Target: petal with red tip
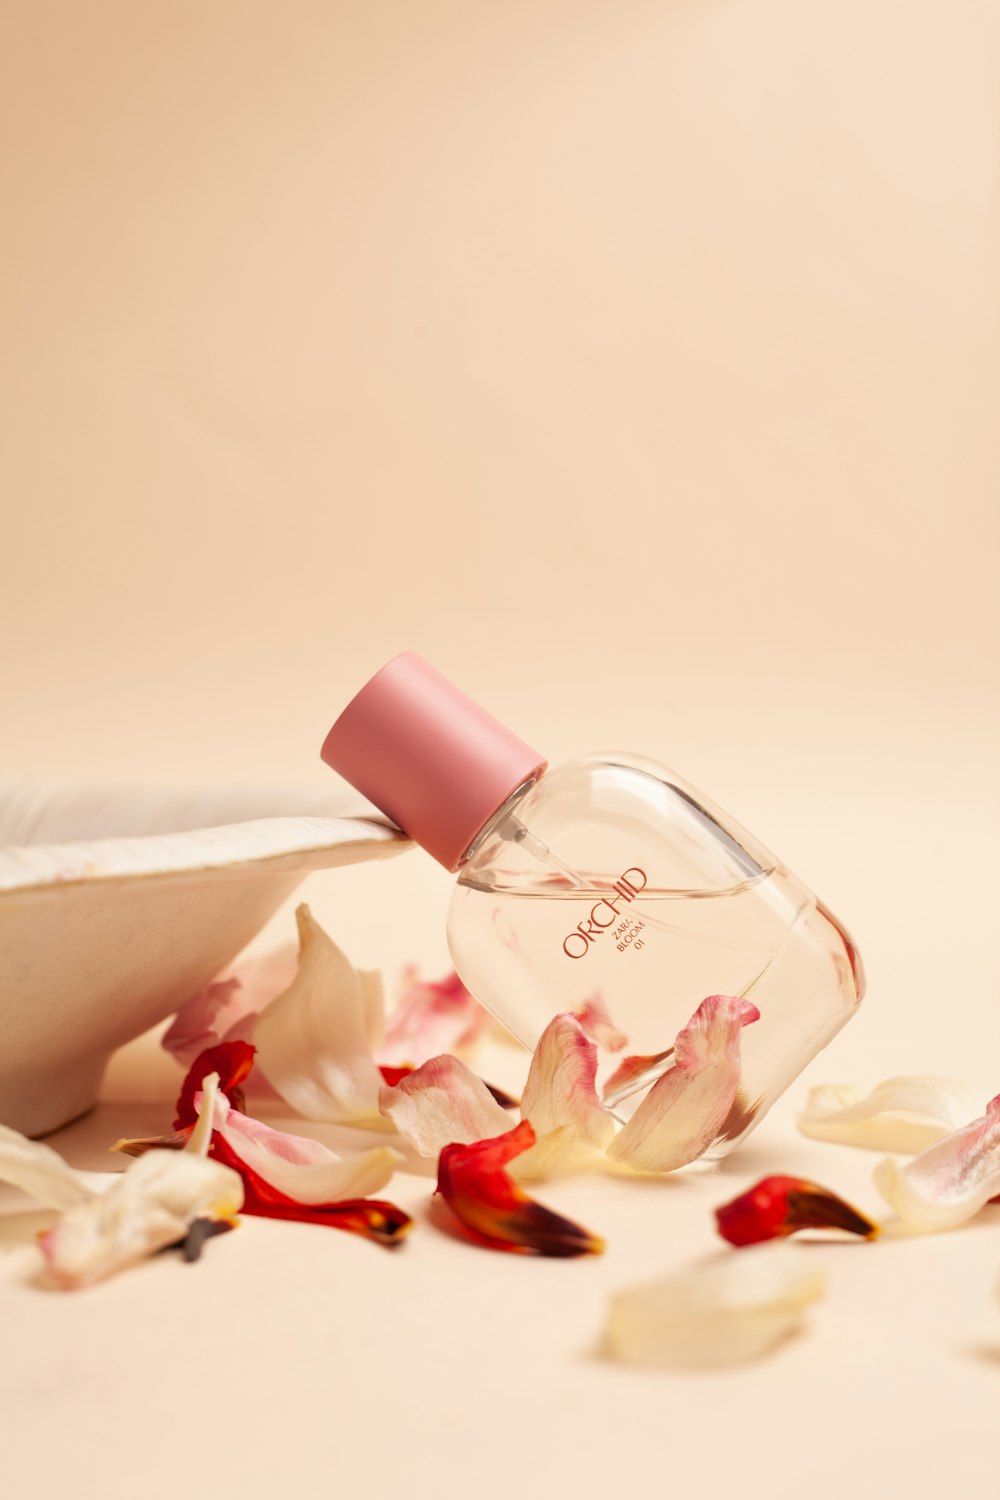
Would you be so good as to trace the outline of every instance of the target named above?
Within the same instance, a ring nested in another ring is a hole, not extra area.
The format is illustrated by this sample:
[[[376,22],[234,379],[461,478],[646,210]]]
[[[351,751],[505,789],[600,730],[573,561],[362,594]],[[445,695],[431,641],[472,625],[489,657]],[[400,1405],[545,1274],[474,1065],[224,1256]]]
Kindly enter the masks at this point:
[[[445,1054],[430,1060],[411,1072],[404,1074],[394,1087],[382,1087],[379,1105],[396,1128],[424,1158],[435,1159],[444,1147],[452,1143],[471,1143],[507,1132],[511,1121],[484,1083],[463,1061]]]
[[[903,1165],[888,1157],[875,1169],[874,1180],[881,1195],[897,1213],[906,1228],[919,1233],[951,1229],[971,1218],[1000,1193],[1000,1094],[989,1103],[983,1116],[932,1146]]]
[[[609,1147],[607,1156],[636,1170],[667,1172],[696,1160],[718,1138],[732,1112],[740,1082],[740,1038],[742,1027],[759,1019],[757,1007],[743,997],[719,995],[707,997],[674,1042],[674,1066],[657,1080]]]
[[[199,1117],[195,1102],[196,1095],[202,1090],[205,1077],[213,1073],[219,1074],[219,1089],[236,1109],[244,1109],[244,1100],[241,1086],[246,1080],[254,1067],[255,1047],[246,1041],[237,1040],[220,1044],[202,1052],[192,1064],[184,1080],[178,1097],[173,1131],[182,1131],[194,1125]]]
[[[715,1211],[720,1236],[735,1246],[746,1246],[789,1236],[801,1230],[816,1229],[835,1229],[870,1239],[878,1235],[878,1226],[836,1194],[812,1182],[787,1176],[774,1175],[765,1178],[739,1196]]]
[[[378,1050],[379,1061],[389,1065],[411,1064],[418,1065],[440,1054],[461,1052],[471,1047],[490,1024],[489,1014],[474,997],[454,971],[438,982],[421,980],[414,965],[404,971],[402,995],[385,1023],[384,1040]]]
[[[339,1229],[358,1234],[389,1247],[399,1244],[412,1225],[410,1217],[395,1205],[382,1200],[358,1198],[320,1203],[305,1203],[297,1201],[266,1180],[240,1156],[219,1132],[214,1131],[212,1141],[212,1157],[237,1172],[242,1180],[244,1193],[243,1214],[308,1223]]]
[[[566,1258],[601,1253],[604,1243],[578,1225],[549,1210],[524,1194],[503,1168],[535,1143],[535,1133],[529,1121],[523,1120],[517,1127],[498,1137],[468,1145],[448,1145],[440,1154],[437,1190],[469,1235],[483,1246],[507,1252]]]

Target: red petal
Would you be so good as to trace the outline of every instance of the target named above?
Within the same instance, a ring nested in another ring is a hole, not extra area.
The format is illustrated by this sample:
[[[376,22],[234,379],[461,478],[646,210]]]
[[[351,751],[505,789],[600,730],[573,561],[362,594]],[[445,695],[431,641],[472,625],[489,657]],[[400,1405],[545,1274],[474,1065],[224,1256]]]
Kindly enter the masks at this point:
[[[387,1086],[396,1087],[402,1078],[412,1073],[414,1069],[411,1065],[406,1064],[398,1066],[379,1065],[379,1071]]]
[[[204,1077],[216,1071],[219,1075],[221,1092],[225,1094],[234,1108],[244,1111],[244,1101],[241,1086],[253,1068],[256,1048],[246,1041],[237,1040],[223,1043],[207,1049],[199,1055],[191,1066],[183,1082],[177,1102],[177,1113],[173,1127],[175,1131],[194,1125],[199,1117],[194,1105],[195,1096],[202,1090]]]
[[[535,1144],[536,1135],[527,1119],[512,1130],[496,1137],[468,1145],[451,1144],[442,1150],[439,1160],[438,1190],[453,1213],[478,1243],[490,1248],[517,1253],[530,1253],[554,1257],[571,1257],[603,1251],[603,1242],[576,1224],[551,1211],[524,1194],[503,1169],[507,1163]]]
[[[878,1227],[836,1194],[812,1182],[785,1176],[774,1175],[763,1179],[744,1193],[715,1211],[720,1236],[735,1246],[745,1246],[790,1235],[801,1229],[836,1229],[873,1239],[878,1233]]]
[[[217,1131],[212,1134],[210,1156],[237,1171],[243,1180],[245,1196],[242,1214],[318,1224],[354,1232],[388,1246],[398,1245],[412,1225],[410,1217],[392,1203],[374,1199],[355,1199],[323,1204],[301,1204],[268,1183],[234,1153],[224,1138]]]

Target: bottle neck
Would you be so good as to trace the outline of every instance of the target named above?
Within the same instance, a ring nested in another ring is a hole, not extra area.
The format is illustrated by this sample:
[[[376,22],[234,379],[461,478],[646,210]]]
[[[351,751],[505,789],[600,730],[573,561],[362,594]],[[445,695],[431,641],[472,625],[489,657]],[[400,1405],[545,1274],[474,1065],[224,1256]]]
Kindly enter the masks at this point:
[[[502,826],[505,821],[509,818],[526,795],[538,783],[539,775],[532,775],[518,786],[480,829],[460,860],[458,868],[459,872],[478,853],[481,848]]]

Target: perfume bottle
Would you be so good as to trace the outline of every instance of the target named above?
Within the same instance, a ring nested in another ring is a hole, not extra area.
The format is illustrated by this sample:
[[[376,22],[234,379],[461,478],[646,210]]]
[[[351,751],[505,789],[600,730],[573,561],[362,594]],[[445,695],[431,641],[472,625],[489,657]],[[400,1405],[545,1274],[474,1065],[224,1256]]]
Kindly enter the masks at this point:
[[[544,759],[414,652],[405,652],[376,674],[343,711],[325,739],[322,758],[459,878],[448,917],[448,942],[458,974],[481,1003],[530,1049],[554,1015],[598,1000],[627,1041],[628,1053],[649,1058],[649,1067],[604,1101],[624,1121],[671,1061],[670,1044],[705,996],[722,993],[752,998],[761,1018],[742,1032],[742,1130],[716,1142],[707,1155],[719,1157],[741,1140],[794,1078],[851,1016],[865,993],[860,955],[842,924],[779,860],[702,795],[655,761],[631,754],[590,754],[549,770]],[[622,1061],[602,1050],[598,1088]]]

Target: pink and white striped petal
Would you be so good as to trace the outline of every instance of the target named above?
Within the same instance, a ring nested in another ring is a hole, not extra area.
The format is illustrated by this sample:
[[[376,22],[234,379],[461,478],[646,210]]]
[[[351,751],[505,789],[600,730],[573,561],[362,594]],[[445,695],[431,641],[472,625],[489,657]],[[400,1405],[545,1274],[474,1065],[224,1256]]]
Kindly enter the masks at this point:
[[[902,1165],[888,1157],[875,1168],[874,1182],[881,1195],[899,1216],[904,1228],[913,1232],[932,1232],[954,1228],[973,1217],[1000,1192],[1000,1094],[989,1103],[984,1114]]]
[[[381,1189],[389,1180],[402,1158],[389,1147],[377,1147],[345,1159],[340,1157],[320,1141],[279,1130],[232,1108],[224,1095],[215,1097],[212,1128],[228,1145],[233,1156],[281,1193],[303,1204],[321,1204],[367,1196]],[[197,1095],[195,1101],[201,1120],[205,1120],[203,1095]]]
[[[567,1013],[555,1016],[543,1033],[534,1052],[520,1106],[522,1118],[531,1121],[538,1142],[512,1164],[513,1175],[524,1178],[547,1176],[572,1165],[580,1166],[605,1149],[615,1132],[615,1121],[599,1101],[595,1084],[599,1052],[577,1015]]]
[[[608,1148],[608,1157],[637,1171],[669,1172],[695,1160],[716,1140],[733,1108],[741,1075],[741,1028],[759,1019],[757,1007],[743,997],[716,995],[705,998],[685,1028],[678,1034],[674,1046],[674,1066],[659,1078]]]
[[[252,1039],[257,1017],[277,995],[281,994],[293,980],[296,969],[296,950],[294,944],[286,944],[277,949],[242,963],[234,973],[212,983],[188,999],[180,1008],[162,1040],[162,1046],[187,1067],[204,1051],[225,1041]]]
[[[381,1109],[400,1134],[410,1142],[422,1157],[435,1160],[443,1148],[450,1144],[470,1144],[503,1134],[511,1129],[511,1119],[492,1096],[484,1082],[459,1059],[447,1054],[430,1059],[392,1087],[384,1086],[381,1091]]]

